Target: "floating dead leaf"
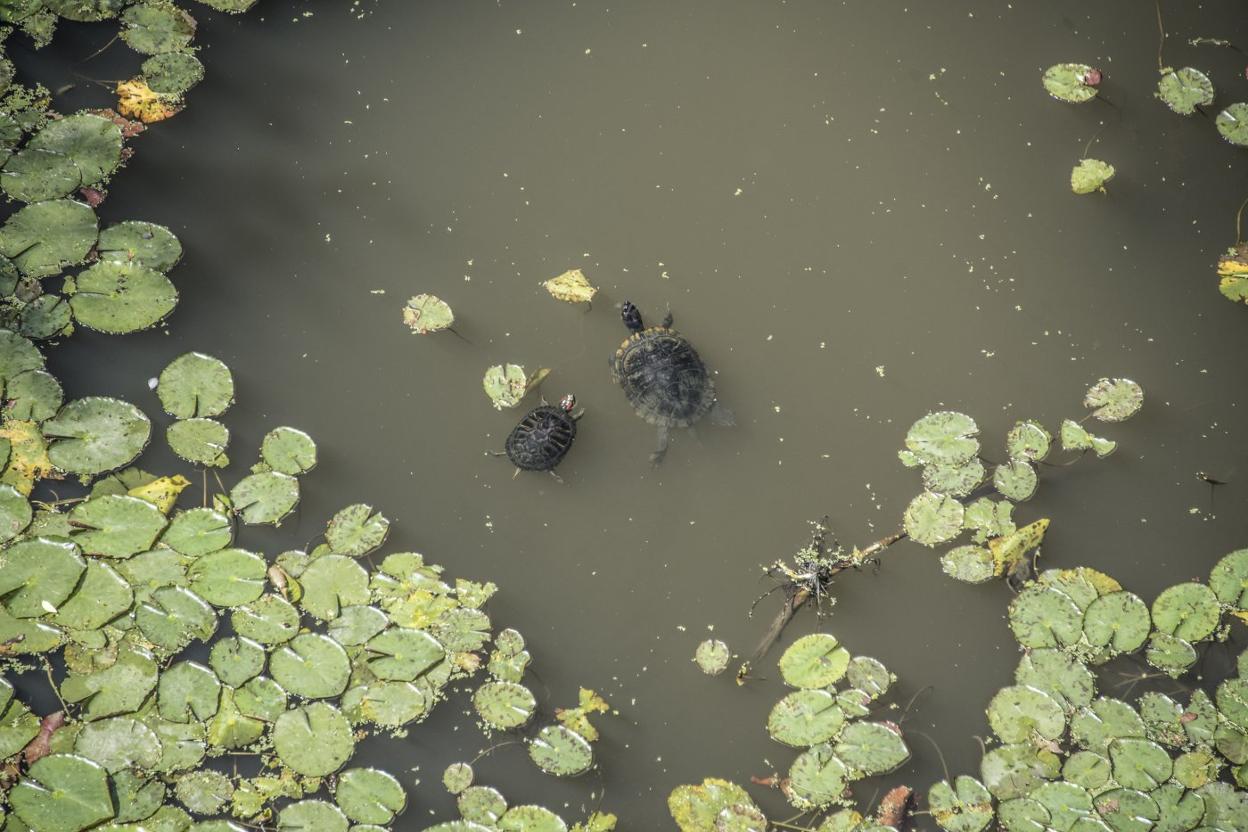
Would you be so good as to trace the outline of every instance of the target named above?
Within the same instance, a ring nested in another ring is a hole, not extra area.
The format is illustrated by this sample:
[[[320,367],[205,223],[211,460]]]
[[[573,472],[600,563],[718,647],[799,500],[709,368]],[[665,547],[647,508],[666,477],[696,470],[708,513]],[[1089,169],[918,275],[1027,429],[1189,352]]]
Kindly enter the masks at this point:
[[[571,303],[590,303],[597,292],[597,287],[592,286],[580,269],[572,269],[552,279],[546,281],[542,284],[552,296],[559,300]]]
[[[137,119],[148,124],[154,123],[167,119],[180,111],[181,107],[174,98],[154,92],[142,77],[136,77],[117,85],[116,92],[118,96],[118,111],[125,117]]]

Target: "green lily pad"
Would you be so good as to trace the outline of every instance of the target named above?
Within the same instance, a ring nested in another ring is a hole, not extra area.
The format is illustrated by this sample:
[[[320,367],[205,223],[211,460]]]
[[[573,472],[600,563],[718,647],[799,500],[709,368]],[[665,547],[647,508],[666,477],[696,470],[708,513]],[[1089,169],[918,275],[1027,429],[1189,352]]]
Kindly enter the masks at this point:
[[[979,430],[974,420],[964,414],[948,411],[929,413],[913,424],[907,434],[905,441],[906,448],[925,464],[963,465],[975,458],[979,450],[979,443],[976,437]]]
[[[72,309],[66,298],[58,294],[46,293],[22,307],[20,315],[19,331],[28,337],[40,340],[47,340],[72,333],[73,329]]]
[[[341,608],[338,616],[330,621],[327,628],[329,636],[345,647],[362,645],[386,629],[389,623],[385,613],[375,607],[364,605],[355,605]]]
[[[1225,556],[1212,568],[1208,584],[1220,603],[1241,610],[1248,608],[1248,549],[1239,549]]]
[[[1248,146],[1248,103],[1238,102],[1229,105],[1217,114],[1215,121],[1215,125],[1219,133],[1225,140],[1233,145],[1241,147]]]
[[[994,813],[991,795],[981,782],[970,776],[963,775],[956,778],[952,786],[947,780],[935,783],[928,791],[928,802],[933,819],[946,832],[983,832],[994,819]]]
[[[1155,632],[1150,638],[1145,653],[1146,659],[1150,665],[1176,678],[1185,672],[1196,663],[1198,657],[1194,646],[1189,642],[1176,636]]]
[[[87,721],[136,712],[156,686],[158,675],[156,662],[150,652],[137,648],[121,648],[115,662],[109,667],[87,674],[70,673],[60,687],[61,697],[67,702],[84,704],[82,718]]]
[[[1096,598],[1086,609],[1083,624],[1084,634],[1092,646],[1109,649],[1116,653],[1134,652],[1145,643],[1151,630],[1151,621],[1147,605],[1137,596],[1129,592],[1119,591]]]
[[[903,516],[905,530],[912,540],[926,546],[933,547],[954,539],[962,532],[964,513],[963,505],[953,497],[925,491],[913,499],[907,507]]]
[[[104,768],[91,760],[73,754],[53,754],[35,761],[27,775],[9,793],[10,802],[18,817],[35,832],[79,832],[114,817],[114,807],[109,788],[109,778]]]
[[[312,561],[299,577],[304,592],[298,604],[307,613],[321,620],[331,620],[337,617],[343,607],[367,604],[371,599],[368,574],[356,561],[344,555],[321,555]]]
[[[1118,788],[1098,795],[1094,800],[1095,809],[1105,823],[1115,832],[1148,832],[1161,815],[1156,803],[1149,795],[1137,790],[1125,788]]]
[[[1164,71],[1158,83],[1155,95],[1160,99],[1174,112],[1183,115],[1192,115],[1198,107],[1212,105],[1214,98],[1214,88],[1208,77],[1203,73],[1191,67],[1184,67],[1177,70],[1168,69]]]
[[[213,671],[221,681],[232,687],[237,688],[256,677],[263,671],[267,656],[263,647],[255,641],[236,635],[219,640],[212,645],[209,658],[209,662]]]
[[[208,768],[179,776],[175,786],[175,795],[190,811],[200,815],[214,815],[221,811],[231,798],[234,788],[232,781],[223,773]]]
[[[367,644],[368,668],[379,679],[397,681],[412,681],[423,675],[443,661],[447,655],[443,645],[429,633],[422,630],[395,627],[388,629],[371,639]]]
[[[310,436],[303,431],[290,427],[279,427],[267,433],[262,442],[261,455],[265,463],[275,471],[294,476],[308,472],[315,467],[317,460],[317,448]]]
[[[993,538],[1006,536],[1014,532],[1017,528],[1012,519],[1014,504],[1006,500],[995,500],[985,497],[977,500],[965,508],[963,525],[965,529],[972,531],[975,543],[982,544]]]
[[[134,594],[129,583],[109,565],[99,560],[91,559],[87,563],[85,576],[71,597],[60,606],[52,621],[59,626],[79,631],[92,631],[104,626],[131,610]]]
[[[228,516],[212,508],[203,507],[178,512],[170,523],[161,539],[162,543],[180,554],[190,557],[199,557],[226,547],[233,541],[234,533],[233,526]]]
[[[1084,400],[1084,407],[1095,408],[1092,414],[1094,418],[1106,422],[1120,422],[1132,417],[1143,405],[1143,391],[1139,384],[1129,379],[1110,379],[1102,378],[1087,391]]]
[[[1217,757],[1210,751],[1205,749],[1198,749],[1181,755],[1174,760],[1173,767],[1173,773],[1174,779],[1187,788],[1196,789],[1216,780],[1218,775],[1221,764]]]
[[[713,832],[720,811],[734,805],[755,806],[754,802],[740,785],[716,778],[708,778],[698,785],[680,785],[669,794],[667,801],[669,810],[681,832]]]
[[[1215,697],[1216,704],[1219,711],[1225,719],[1242,729],[1248,730],[1248,679],[1235,678],[1225,680],[1218,686]]]
[[[149,777],[132,770],[124,770],[116,773],[112,777],[117,809],[113,823],[129,823],[146,821],[153,816],[165,801],[167,793],[165,785],[157,779]]]
[[[71,542],[40,538],[15,543],[0,554],[0,596],[8,613],[16,618],[35,618],[54,612],[73,593],[86,566],[77,545]]]
[[[327,802],[319,800],[302,800],[286,806],[278,813],[277,828],[280,832],[347,832],[349,825],[348,819],[339,808]]]
[[[496,409],[512,408],[520,403],[528,389],[528,377],[523,366],[514,364],[494,365],[487,369],[483,381],[484,390]]]
[[[726,670],[731,658],[731,651],[727,644],[720,640],[714,639],[706,639],[698,645],[695,650],[694,661],[703,673],[713,676],[718,675]]]
[[[70,512],[69,521],[74,530],[73,539],[86,553],[115,558],[124,558],[151,549],[167,525],[167,520],[163,513],[148,501],[129,496],[106,495],[91,498],[79,504]]]
[[[325,635],[306,633],[297,636],[286,645],[274,651],[270,658],[270,672],[273,678],[289,692],[308,698],[325,698],[338,696],[345,690],[350,673],[350,661],[343,647]]]
[[[135,262],[155,271],[167,272],[178,263],[182,255],[182,246],[177,237],[166,227],[145,221],[123,221],[103,229],[98,236],[97,251],[102,259],[126,263]]]
[[[256,554],[240,549],[224,549],[200,557],[191,564],[187,573],[191,589],[207,602],[217,607],[231,607],[253,602],[264,593],[266,575],[266,562]]]
[[[165,411],[176,418],[184,419],[221,416],[234,401],[234,383],[229,368],[218,359],[199,353],[191,352],[178,357],[162,370],[158,380],[157,394]]]
[[[886,693],[895,678],[882,662],[876,659],[865,656],[856,656],[851,661],[847,673],[849,684],[854,688],[866,692],[873,698],[877,698]]]
[[[498,826],[499,832],[567,832],[567,827],[565,822],[551,811],[543,807],[530,805],[513,807],[509,809],[499,821]]]
[[[483,825],[488,828],[493,828],[507,810],[507,803],[501,794],[495,788],[484,786],[468,786],[459,792],[456,802],[461,815],[465,821]]]
[[[974,584],[984,583],[997,577],[997,567],[991,552],[982,546],[974,545],[966,545],[952,548],[941,557],[942,570],[946,575],[962,582]]]
[[[217,622],[216,613],[209,604],[192,591],[180,586],[166,586],[154,590],[148,599],[136,606],[135,619],[142,634],[154,644],[172,653],[180,650],[193,640],[207,641],[215,633]]]
[[[231,623],[236,633],[263,644],[282,644],[289,641],[298,633],[300,617],[298,611],[285,599],[277,595],[266,594],[255,600],[233,610],[231,617]],[[338,642],[345,643],[330,631]]]
[[[184,723],[194,720],[204,721],[216,714],[221,690],[221,683],[213,671],[201,664],[191,661],[180,661],[162,673],[159,680],[157,699],[160,716],[167,720]]]
[[[1046,458],[1052,444],[1052,436],[1040,423],[1029,420],[1016,422],[1007,434],[1006,448],[1009,459],[1033,462],[1040,461]]]
[[[1066,724],[1062,706],[1045,692],[1026,686],[1021,685],[1002,688],[992,699],[987,710],[989,721],[994,732],[1006,743],[1016,743],[1029,741],[1035,736],[1050,740],[1057,739],[1064,733]]]
[[[531,719],[536,710],[536,701],[532,693],[525,687],[515,683],[494,681],[483,684],[473,695],[473,704],[477,713],[488,726],[502,730],[509,730],[523,726]]]
[[[433,705],[432,695],[424,689],[410,682],[388,681],[379,681],[349,689],[341,700],[343,708],[354,723],[370,722],[383,727],[401,727],[425,716]]]
[[[194,19],[182,9],[167,0],[145,0],[128,7],[121,13],[122,28],[121,37],[135,51],[150,55],[181,50],[188,46],[195,35],[196,25]]]
[[[72,159],[81,172],[81,185],[88,186],[98,184],[116,170],[121,161],[123,140],[121,128],[110,119],[91,113],[80,113],[48,122],[44,127],[33,135],[26,146],[28,150],[43,150],[61,154]]]
[[[1009,606],[1009,623],[1015,637],[1022,646],[1030,648],[1066,646],[1076,644],[1082,632],[1083,612],[1068,596],[1058,590],[1033,584],[1022,591]]]
[[[784,681],[792,687],[804,689],[823,688],[835,683],[845,675],[850,661],[850,654],[833,635],[825,633],[813,633],[798,639],[780,656],[779,667]]]
[[[487,615],[480,610],[462,607],[454,607],[442,613],[431,627],[432,632],[447,650],[453,652],[471,652],[481,649],[489,639],[491,631],[491,624]]]
[[[266,524],[278,525],[293,510],[299,499],[299,484],[294,477],[273,470],[249,475],[234,486],[230,493],[230,499],[236,513],[241,514],[244,522],[251,525]]]
[[[1030,798],[1015,798],[1001,802],[997,810],[999,824],[1005,832],[1043,832],[1048,828],[1050,817],[1048,810],[1039,802]]]
[[[125,334],[145,330],[160,322],[172,312],[178,301],[178,291],[164,274],[137,263],[101,260],[78,275],[73,286],[65,289],[74,318],[80,325],[109,334]]]
[[[1153,626],[1159,632],[1177,637],[1189,642],[1197,642],[1209,637],[1217,628],[1221,620],[1221,608],[1213,590],[1203,583],[1188,582],[1170,587],[1162,592],[1153,603],[1152,612]]]
[[[45,371],[32,369],[18,374],[9,379],[4,392],[9,402],[7,414],[10,419],[26,420],[42,422],[52,417],[61,407],[63,400],[63,392],[60,384],[55,377]]]
[[[68,473],[94,475],[120,468],[132,462],[146,446],[150,437],[151,425],[147,417],[134,405],[116,399],[101,397],[87,397],[68,402],[54,418],[40,426],[44,436],[51,440],[47,456],[57,468]]]
[[[1071,718],[1071,738],[1083,748],[1105,754],[1111,742],[1118,738],[1142,738],[1146,736],[1145,726],[1137,711],[1124,701],[1103,697],[1094,701],[1090,706],[1082,708]]]
[[[174,422],[167,428],[166,439],[172,451],[187,462],[213,467],[226,467],[229,463],[229,459],[225,452],[229,442],[230,434],[225,425],[213,419],[203,418],[193,418]]]
[[[1112,179],[1116,172],[1113,165],[1098,159],[1090,158],[1084,158],[1073,168],[1070,177],[1070,184],[1073,194],[1082,195],[1105,191],[1104,185]]]
[[[1122,787],[1150,791],[1163,783],[1170,778],[1172,771],[1172,762],[1169,754],[1162,746],[1148,739],[1132,738],[1120,738],[1112,740],[1108,748],[1114,779]]]
[[[344,772],[339,776],[334,793],[335,800],[344,813],[355,823],[382,824],[390,823],[406,807],[407,795],[400,783],[389,773],[373,768],[354,768]]]
[[[111,774],[131,768],[149,769],[158,764],[162,755],[161,742],[151,728],[131,717],[119,716],[86,723],[78,733],[74,749],[76,753],[101,765]]]
[[[1073,451],[1093,450],[1099,459],[1111,454],[1117,448],[1117,442],[1092,435],[1077,422],[1068,419],[1063,421],[1060,433],[1063,450]]]
[[[258,676],[251,679],[234,691],[234,699],[240,713],[271,723],[286,710],[288,699],[286,692],[277,682],[266,676]]]
[[[1064,830],[1068,832],[1080,819],[1092,817],[1093,803],[1091,795],[1086,788],[1070,782],[1046,782],[1031,793],[1031,798],[1044,807],[1048,814],[1048,827],[1060,832]]]
[[[983,756],[981,763],[981,780],[991,793],[1001,801],[1026,796],[1047,781],[1056,779],[1060,775],[1061,758],[1049,750],[1037,747],[1029,743],[1018,743],[995,747]]]
[[[342,509],[331,519],[326,532],[326,541],[334,553],[356,557],[360,557],[374,550],[384,542],[389,529],[389,520],[370,506],[365,504],[355,504]]]
[[[455,319],[450,306],[436,296],[422,293],[409,299],[403,310],[403,322],[416,334],[428,334],[449,328]]]
[[[153,767],[153,771],[166,774],[194,769],[201,764],[206,752],[204,725],[198,722],[180,723],[164,719],[153,713],[149,713],[144,720],[160,739],[162,746],[162,757],[159,763]]]
[[[1044,73],[1042,77],[1043,86],[1050,95],[1059,100],[1070,103],[1082,103],[1095,97],[1098,93],[1097,85],[1089,85],[1086,81],[1095,70],[1091,66],[1080,63],[1063,63],[1050,66]]]
[[[354,754],[354,741],[350,725],[340,711],[326,703],[313,702],[285,712],[275,721],[272,734],[274,749],[283,763],[297,773],[311,777],[321,777],[337,771]]]
[[[475,778],[475,773],[470,763],[457,762],[449,765],[444,771],[442,777],[442,782],[449,794],[458,795],[470,788]],[[504,802],[503,810],[498,813],[500,817],[506,807]]]
[[[958,465],[934,464],[926,465],[923,470],[923,485],[927,491],[940,493],[955,497],[965,497],[972,493],[983,481],[986,475],[983,464],[977,458]]]
[[[70,199],[57,199],[29,204],[12,215],[0,230],[0,254],[12,260],[23,274],[30,277],[42,277],[60,273],[64,267],[82,263],[98,239],[98,223],[94,211],[85,204]]]
[[[587,771],[593,766],[593,753],[589,742],[579,734],[563,725],[548,725],[540,730],[536,736],[528,742],[529,755],[535,764],[544,772],[553,776],[564,777],[574,777]]]
[[[810,747],[795,759],[789,770],[789,784],[792,795],[790,799],[799,808],[819,808],[829,806],[843,798],[850,776],[848,768],[828,744]]]
[[[1034,495],[1038,484],[1038,478],[1034,467],[1028,462],[1021,460],[1015,459],[1005,464],[996,466],[994,470],[993,481],[994,488],[1005,498],[1018,502],[1026,501]]]
[[[1091,704],[1095,691],[1095,676],[1084,663],[1057,648],[1036,648],[1027,652],[1020,661],[1015,673],[1016,684],[1029,686],[1045,692],[1065,710],[1070,711]]]
[[[884,723],[853,721],[845,727],[835,745],[835,754],[849,770],[851,779],[888,773],[909,759],[910,753],[896,726]]]
[[[840,733],[846,722],[845,714],[838,705],[836,697],[826,689],[793,691],[775,704],[768,718],[767,730],[773,740],[792,747],[805,748],[834,740]]]
[[[0,186],[6,195],[17,201],[31,203],[62,198],[71,194],[83,184],[83,173],[72,157],[58,152],[28,148],[11,155],[0,172]]]
[[[1109,783],[1112,773],[1111,764],[1107,757],[1092,751],[1080,750],[1071,755],[1063,765],[1062,774],[1066,781],[1094,793],[1098,793],[1105,790],[1105,786]]]
[[[195,55],[185,52],[169,52],[146,59],[141,66],[141,71],[151,90],[156,93],[168,96],[181,96],[200,82],[204,77],[204,67]]]

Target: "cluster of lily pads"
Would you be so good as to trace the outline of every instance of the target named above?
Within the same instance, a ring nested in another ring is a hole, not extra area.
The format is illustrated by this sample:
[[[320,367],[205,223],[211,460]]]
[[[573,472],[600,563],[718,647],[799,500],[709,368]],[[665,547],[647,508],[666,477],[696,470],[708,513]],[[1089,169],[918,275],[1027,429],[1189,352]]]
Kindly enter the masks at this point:
[[[193,818],[226,815],[251,824],[276,819],[278,827],[335,830],[390,823],[406,804],[406,792],[394,777],[375,768],[347,768],[359,740],[371,732],[400,732],[427,716],[453,683],[486,668],[491,678],[472,697],[483,722],[500,731],[521,728],[536,713],[536,700],[520,683],[530,658],[515,630],[500,631],[486,662],[493,627],[482,607],[496,590],[494,584],[443,580],[441,568],[410,552],[388,554],[374,570],[367,559],[386,541],[390,521],[366,504],[349,505],[329,519],[322,542],[308,552],[291,550],[270,559],[237,545],[237,524],[279,524],[300,498],[296,478],[316,464],[316,444],[303,432],[281,427],[265,436],[256,465],[229,490],[196,507],[176,507],[190,481],[183,476],[159,477],[129,466],[147,443],[152,423],[135,406],[112,399],[81,399],[59,407],[52,401],[22,405],[23,428],[6,412],[3,424],[11,450],[0,492],[0,650],[18,671],[30,660],[57,657],[67,670],[55,685],[64,708],[53,731],[41,739],[41,723],[4,682],[0,759],[25,760],[7,790],[14,824],[38,832],[69,832],[139,823],[146,830],[187,830]],[[197,435],[233,402],[233,380],[224,364],[209,356],[188,352],[161,372],[155,393],[172,416],[168,443],[179,455],[205,465],[223,465],[226,437]],[[528,739],[529,754],[544,771],[565,777],[592,767],[590,714],[608,709],[601,696],[582,690],[581,701]],[[42,371],[42,353],[19,334],[0,332],[0,375],[13,395],[14,381]],[[34,476],[78,474],[91,486],[85,496],[50,503],[27,499]],[[558,830],[543,809],[512,815],[499,830]],[[253,771],[227,774],[213,759],[255,755]],[[200,644],[206,663],[187,657]],[[214,830],[235,829],[223,819]]]
[[[924,491],[912,500],[903,514],[904,530],[913,541],[931,547],[951,543],[968,532],[974,542],[952,548],[941,557],[945,574],[968,583],[979,583],[1004,576],[1014,580],[1024,577],[1028,565],[1027,554],[1040,546],[1049,522],[1043,519],[1018,529],[1011,517],[1016,504],[1032,498],[1039,484],[1038,466],[1043,464],[1055,445],[1052,433],[1036,420],[1017,421],[1005,440],[1005,460],[994,465],[990,476],[981,453],[977,425],[971,417],[951,410],[927,414],[910,427],[899,457],[905,466],[922,468]],[[1133,416],[1143,404],[1143,391],[1135,381],[1120,379],[1101,379],[1086,392],[1083,405],[1091,410],[1086,417],[1105,422],[1121,422]],[[1105,457],[1115,450],[1116,442],[1090,433],[1079,420],[1065,419],[1058,434],[1061,450]],[[997,493],[998,499],[985,494],[988,490]]]
[[[909,759],[910,753],[895,722],[868,720],[874,704],[888,691],[895,678],[879,660],[865,656],[854,656],[830,633],[812,633],[797,639],[781,656],[778,665],[784,683],[794,689],[775,704],[768,718],[767,731],[772,740],[789,747],[802,749],[784,777],[771,778],[794,807],[804,813],[848,805],[852,801],[851,782],[893,771]],[[766,832],[770,822],[744,789],[724,780],[709,779],[700,785],[682,785],[670,792],[668,808],[682,832]],[[698,662],[708,673],[727,662],[726,649],[721,642],[709,641],[699,647]],[[843,830],[887,829],[866,823],[859,815],[857,821]],[[826,822],[817,828],[822,832],[841,829]],[[836,813],[837,823],[844,824],[849,815]]]
[[[1015,684],[997,692],[986,711],[996,744],[984,753],[979,779],[965,775],[933,785],[928,793],[929,813],[946,832],[981,832],[995,822],[1009,832],[1186,832],[1197,830],[1248,831],[1248,670],[1248,652],[1239,657],[1237,676],[1223,680],[1212,695],[1192,686],[1182,702],[1157,689],[1142,693],[1134,703],[1097,692],[1103,681],[1096,671],[1115,659],[1139,653],[1164,675],[1179,678],[1191,673],[1200,645],[1227,639],[1227,617],[1243,619],[1248,601],[1248,550],[1238,550],[1219,560],[1206,582],[1182,582],[1163,591],[1150,606],[1111,577],[1090,568],[1045,571],[1020,594],[1010,607],[1010,626],[1024,653],[1015,674]],[[1147,674],[1133,676],[1133,686]]]
[[[428,828],[424,832],[487,832],[491,830],[534,830],[538,832],[567,832],[568,828],[562,819],[546,808],[533,805],[511,806],[501,792],[494,787],[475,783],[476,775],[470,763],[459,762],[448,766],[443,775],[442,781],[447,791],[456,796],[457,807],[461,816],[460,820],[447,822]],[[593,812],[585,820],[574,825],[569,832],[613,832],[618,819],[610,813]]]

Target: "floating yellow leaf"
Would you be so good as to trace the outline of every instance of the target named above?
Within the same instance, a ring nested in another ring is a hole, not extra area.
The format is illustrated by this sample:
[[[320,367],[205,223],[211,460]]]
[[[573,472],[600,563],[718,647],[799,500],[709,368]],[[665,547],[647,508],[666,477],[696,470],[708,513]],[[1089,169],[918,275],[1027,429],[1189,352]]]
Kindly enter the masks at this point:
[[[572,303],[591,302],[598,289],[591,285],[580,269],[573,269],[543,283],[548,292],[557,299]]]
[[[1045,517],[1011,533],[989,540],[988,545],[995,563],[995,575],[1013,575],[1025,562],[1026,555],[1041,544],[1051,521]]]
[[[165,514],[169,514],[181,492],[191,484],[189,480],[181,475],[158,478],[149,483],[129,490],[128,495],[143,499],[153,504]]]
[[[9,462],[0,480],[13,486],[25,495],[29,495],[36,481],[53,475],[54,468],[47,454],[47,444],[36,422],[22,420],[6,421],[0,431],[0,437],[9,440],[11,447]]]
[[[1241,243],[1230,249],[1218,259],[1217,272],[1220,278],[1219,289],[1224,296],[1233,301],[1248,303],[1248,244]]]
[[[599,737],[597,730],[589,721],[589,716],[593,713],[604,713],[609,710],[609,706],[605,699],[594,691],[589,689],[581,688],[579,692],[579,707],[570,709],[556,709],[556,717],[563,725],[579,734],[590,742],[596,741]]]
[[[118,109],[122,116],[137,119],[148,124],[158,122],[174,115],[182,108],[173,97],[154,92],[142,77],[136,77],[117,85],[116,92],[119,98]]]

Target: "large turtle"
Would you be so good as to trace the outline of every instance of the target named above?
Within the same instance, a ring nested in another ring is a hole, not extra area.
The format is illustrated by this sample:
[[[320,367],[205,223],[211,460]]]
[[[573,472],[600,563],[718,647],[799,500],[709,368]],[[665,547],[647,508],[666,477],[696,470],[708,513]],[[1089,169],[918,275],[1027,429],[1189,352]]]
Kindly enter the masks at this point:
[[[667,450],[671,428],[690,427],[708,414],[714,424],[734,425],[733,414],[717,401],[713,379],[689,340],[672,328],[673,318],[670,311],[660,326],[645,328],[639,310],[630,302],[624,301],[620,316],[631,334],[618,348],[611,360],[612,379],[620,385],[639,416],[658,428],[658,446],[651,456],[652,465],[661,464]]]
[[[557,407],[545,403],[529,411],[512,430],[505,443],[505,451],[495,455],[506,455],[516,467],[515,476],[522,470],[547,471],[559,479],[554,470],[569,451],[576,435],[577,422],[584,412],[574,413],[576,398],[570,394],[562,398]]]

